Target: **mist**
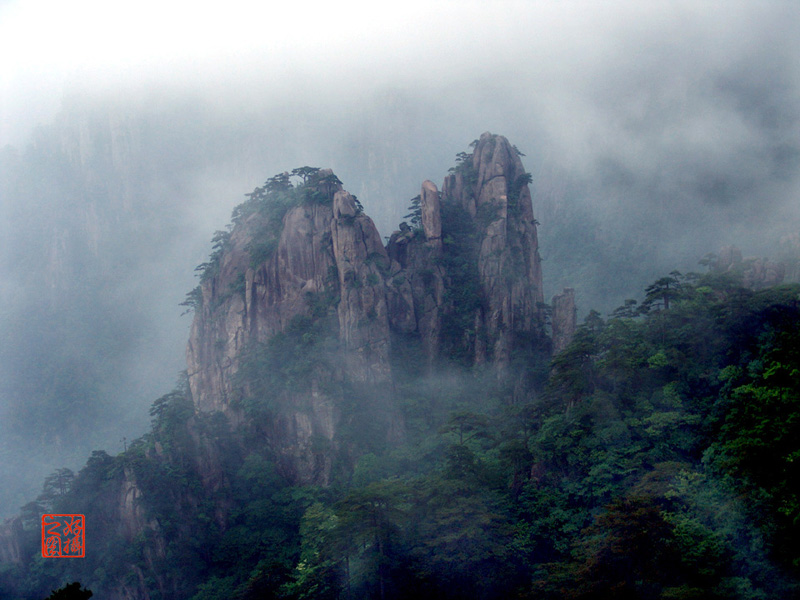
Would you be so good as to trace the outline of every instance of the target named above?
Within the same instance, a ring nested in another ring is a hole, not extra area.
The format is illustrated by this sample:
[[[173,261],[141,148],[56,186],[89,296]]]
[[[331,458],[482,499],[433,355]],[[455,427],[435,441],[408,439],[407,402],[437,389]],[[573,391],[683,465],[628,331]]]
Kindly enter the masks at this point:
[[[207,257],[213,232],[224,227],[234,206],[271,175],[304,165],[332,168],[388,237],[426,178],[440,185],[455,156],[485,130],[504,135],[526,155],[522,161],[533,176],[534,211],[538,221],[547,299],[566,285],[576,288],[580,310],[609,311],[666,271],[698,269],[699,258],[734,243],[747,255],[775,257],[798,249],[780,242],[798,233],[800,177],[800,14],[791,2],[565,4],[536,2],[406,4],[390,9],[359,3],[341,5],[306,3],[251,12],[241,3],[142,3],[120,10],[102,2],[10,2],[0,3],[0,240],[0,377],[0,516],[8,516],[37,493],[42,478],[59,467],[79,468],[92,448],[116,452],[146,429],[151,401],[169,390],[185,366],[183,353],[190,320],[178,305],[195,283],[193,268]]]

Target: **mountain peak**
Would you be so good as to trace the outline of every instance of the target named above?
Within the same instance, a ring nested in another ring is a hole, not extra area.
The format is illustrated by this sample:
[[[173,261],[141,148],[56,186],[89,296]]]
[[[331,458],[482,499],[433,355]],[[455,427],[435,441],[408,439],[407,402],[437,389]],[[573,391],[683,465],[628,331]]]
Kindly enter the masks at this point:
[[[419,339],[429,367],[454,360],[466,366],[491,362],[504,375],[514,350],[532,345],[547,346],[540,309],[542,289],[535,221],[532,214],[527,174],[514,147],[504,137],[486,133],[476,142],[473,154],[462,153],[440,192],[432,181],[422,183],[420,195],[412,201],[411,226],[404,222],[384,248],[374,224],[331,170],[305,167],[273,177],[234,212],[234,225],[218,248],[217,267],[204,273],[187,351],[190,387],[198,410],[226,412],[233,423],[252,427],[254,406],[269,406],[270,418],[259,426],[281,448],[283,471],[291,481],[327,484],[341,424],[344,389],[367,385],[372,404],[384,407],[374,413],[386,439],[400,439],[403,427],[391,393],[393,386],[392,348],[410,337]],[[295,385],[283,388],[264,372],[274,370],[293,373]],[[328,450],[319,451],[318,439],[325,439]],[[292,185],[291,176],[301,177],[302,184]]]

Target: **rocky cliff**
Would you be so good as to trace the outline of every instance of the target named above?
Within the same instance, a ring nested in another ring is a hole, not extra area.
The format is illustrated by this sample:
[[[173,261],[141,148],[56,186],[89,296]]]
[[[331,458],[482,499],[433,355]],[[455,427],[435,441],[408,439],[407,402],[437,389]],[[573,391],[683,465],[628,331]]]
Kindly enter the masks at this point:
[[[513,349],[532,337],[540,337],[543,325],[541,310],[543,301],[542,278],[536,227],[529,188],[530,176],[523,168],[519,152],[503,137],[486,132],[474,143],[474,152],[459,154],[459,164],[445,179],[441,194],[431,182],[424,182],[421,194],[421,230],[402,229],[391,236],[388,248],[390,256],[405,272],[400,276],[410,280],[417,322],[416,330],[422,337],[431,356],[436,355],[443,330],[451,338],[450,351],[456,345],[467,351],[473,364],[491,361],[502,371],[508,366]],[[392,321],[402,330],[410,328],[405,311]],[[393,290],[403,290],[402,286],[391,286]]]
[[[503,376],[515,348],[543,343],[542,280],[536,228],[526,174],[517,151],[505,137],[484,133],[446,179],[441,193],[433,182],[425,181],[412,205],[411,225],[404,222],[383,247],[377,228],[331,171],[305,168],[293,172],[303,181],[293,186],[288,172],[273,178],[236,211],[230,231],[218,233],[213,259],[202,267],[201,285],[194,293],[195,314],[187,350],[190,391],[199,411],[223,411],[236,426],[251,426],[255,408],[269,416],[261,422],[260,431],[283,461],[283,472],[294,482],[326,484],[331,476],[332,457],[344,449],[337,433],[349,416],[342,413],[343,397],[359,389],[371,405],[387,439],[401,439],[403,428],[392,400],[391,346],[410,336],[419,339],[429,365],[458,356],[467,364],[492,363]]]
[[[744,286],[754,290],[759,290],[778,285],[783,282],[786,274],[786,266],[781,262],[772,262],[767,258],[753,257],[743,258],[741,251],[738,247],[732,245],[721,248],[718,254],[709,256],[709,266],[714,273],[728,273],[740,276]]]
[[[297,482],[326,484],[331,472],[331,452],[341,413],[336,401],[343,391],[332,382],[383,386],[392,380],[389,362],[389,315],[383,274],[389,262],[375,225],[329,170],[319,170],[303,187],[282,189],[281,198],[287,203],[284,214],[276,214],[268,203],[279,197],[257,196],[225,240],[212,274],[204,278],[187,349],[189,384],[197,408],[202,411],[222,411],[239,426],[247,420],[246,400],[261,402],[266,393],[280,406],[263,431],[282,460],[286,476]],[[247,375],[239,374],[243,365],[248,373],[265,369],[302,369],[297,363],[306,363],[301,382],[265,391]],[[293,346],[275,364],[258,362],[281,341]],[[396,435],[396,424],[388,423],[386,436]]]

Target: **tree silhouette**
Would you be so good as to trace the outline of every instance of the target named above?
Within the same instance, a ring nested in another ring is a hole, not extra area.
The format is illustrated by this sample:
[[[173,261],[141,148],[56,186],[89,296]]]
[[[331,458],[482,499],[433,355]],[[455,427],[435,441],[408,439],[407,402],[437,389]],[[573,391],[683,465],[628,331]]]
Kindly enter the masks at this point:
[[[299,167],[292,170],[291,175],[299,177],[302,179],[303,184],[306,184],[310,178],[317,174],[320,170],[320,168],[307,166],[302,166],[304,167]]]
[[[264,187],[270,192],[279,192],[286,191],[292,188],[289,173],[285,172],[284,173],[278,174],[268,179]]]
[[[93,592],[85,588],[81,589],[81,584],[76,581],[63,587],[58,590],[54,590],[45,600],[87,600],[93,596]]]
[[[681,281],[683,277],[681,273],[677,271],[672,271],[669,275],[658,279],[652,284],[645,289],[645,299],[639,308],[646,314],[653,307],[659,308],[663,307],[664,310],[670,310],[670,301],[679,297],[681,290]]]
[[[316,182],[319,190],[325,194],[331,200],[337,187],[342,185],[342,181],[333,173],[329,173],[326,175],[319,178]]]

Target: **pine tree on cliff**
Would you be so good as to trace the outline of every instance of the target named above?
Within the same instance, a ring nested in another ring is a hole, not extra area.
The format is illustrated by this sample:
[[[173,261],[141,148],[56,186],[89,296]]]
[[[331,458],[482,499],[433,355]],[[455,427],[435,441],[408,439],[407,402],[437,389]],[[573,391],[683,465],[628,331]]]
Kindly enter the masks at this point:
[[[409,219],[411,224],[412,229],[420,229],[422,225],[421,195],[418,195],[411,200],[411,204],[408,208],[409,213],[402,218]]]

